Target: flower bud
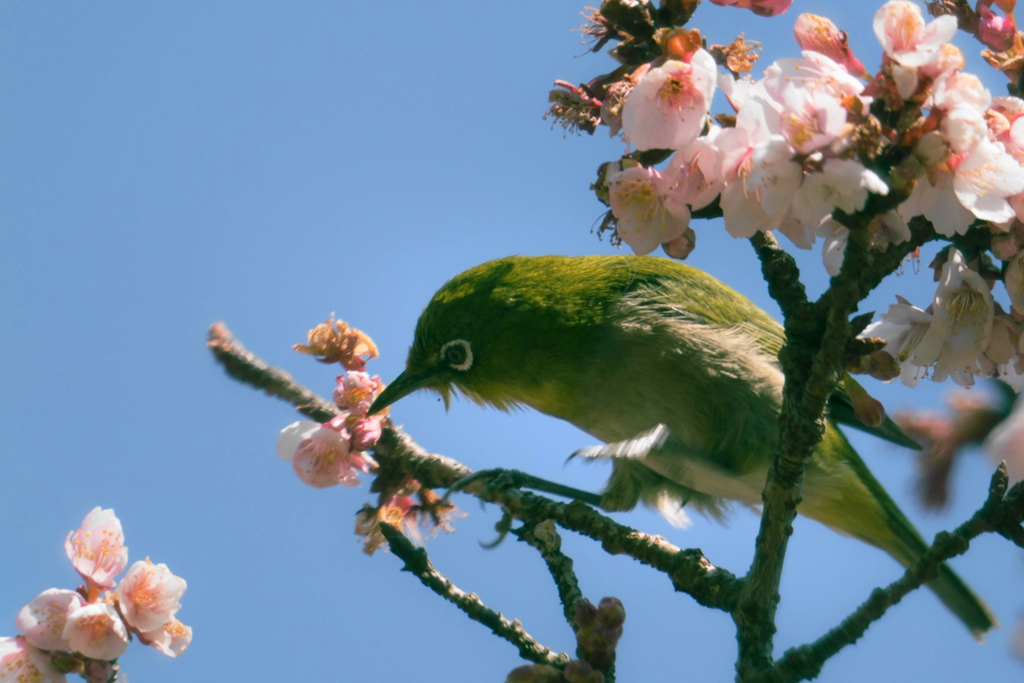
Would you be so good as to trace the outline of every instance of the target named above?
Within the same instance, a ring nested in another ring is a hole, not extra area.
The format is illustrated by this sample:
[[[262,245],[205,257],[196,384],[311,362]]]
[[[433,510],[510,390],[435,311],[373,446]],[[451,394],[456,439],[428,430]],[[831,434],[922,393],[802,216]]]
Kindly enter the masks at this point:
[[[602,624],[611,628],[621,627],[625,620],[625,610],[623,604],[618,598],[612,597],[604,597],[600,602],[598,608],[598,619]]]
[[[560,670],[548,665],[532,664],[518,667],[508,674],[504,683],[564,683],[564,679]]]
[[[848,43],[848,35],[827,18],[812,14],[804,13],[797,17],[794,27],[794,38],[802,50],[810,50],[825,55],[837,63],[845,66],[849,73],[859,77],[867,75],[867,71],[861,62],[853,55]]]
[[[604,676],[600,671],[595,671],[589,662],[582,660],[573,660],[568,663],[563,672],[564,680],[568,683],[604,683]]]

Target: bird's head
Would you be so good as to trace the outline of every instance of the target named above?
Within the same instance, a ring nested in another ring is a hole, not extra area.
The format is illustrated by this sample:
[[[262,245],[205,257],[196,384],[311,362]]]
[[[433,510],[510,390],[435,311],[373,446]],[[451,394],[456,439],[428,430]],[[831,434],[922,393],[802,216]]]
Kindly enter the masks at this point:
[[[492,403],[504,408],[499,397],[491,396],[485,387],[489,378],[506,372],[504,360],[500,357],[501,337],[506,333],[508,320],[501,321],[503,309],[502,295],[496,294],[495,288],[510,268],[499,266],[500,262],[491,262],[462,273],[447,283],[435,294],[418,321],[404,371],[376,398],[369,412],[373,414],[421,388],[439,392],[448,408],[453,388],[479,403]]]
[[[511,257],[481,264],[453,278],[435,294],[418,321],[404,372],[388,385],[371,406],[371,414],[422,388],[439,392],[448,406],[453,389],[478,403],[506,409],[525,404],[540,407],[553,398],[558,376],[571,366],[569,359],[581,352],[581,329],[590,318],[574,302],[593,299],[591,286],[566,276],[570,260],[563,257]]]

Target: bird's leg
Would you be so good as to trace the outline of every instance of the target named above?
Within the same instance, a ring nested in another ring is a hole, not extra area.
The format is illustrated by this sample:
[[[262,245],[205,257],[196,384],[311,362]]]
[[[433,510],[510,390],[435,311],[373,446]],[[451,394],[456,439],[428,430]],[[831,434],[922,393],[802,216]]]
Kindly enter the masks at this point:
[[[531,490],[571,498],[601,508],[601,495],[574,488],[553,482],[516,470],[497,468],[478,471],[471,475],[457,481],[449,488],[447,496],[454,492],[465,490],[473,484],[482,483],[489,489],[515,488]]]

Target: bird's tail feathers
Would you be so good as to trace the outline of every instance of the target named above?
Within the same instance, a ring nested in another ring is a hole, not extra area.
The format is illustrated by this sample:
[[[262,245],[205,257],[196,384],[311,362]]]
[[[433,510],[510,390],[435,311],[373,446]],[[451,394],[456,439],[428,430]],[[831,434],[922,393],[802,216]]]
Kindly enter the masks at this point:
[[[854,536],[887,552],[904,566],[909,567],[920,559],[928,549],[928,545],[869,470],[839,430],[831,426],[823,440],[826,450],[841,456],[829,462],[819,463],[812,460],[805,482],[805,501],[801,506],[801,513],[818,520],[837,530]],[[937,570],[937,576],[926,584],[939,598],[968,628],[978,640],[988,631],[998,626],[998,622],[985,604],[947,564],[940,564]],[[841,495],[829,495],[828,479],[836,475],[828,469],[843,466],[851,467],[861,487],[843,486]],[[825,490],[811,493],[811,487]]]

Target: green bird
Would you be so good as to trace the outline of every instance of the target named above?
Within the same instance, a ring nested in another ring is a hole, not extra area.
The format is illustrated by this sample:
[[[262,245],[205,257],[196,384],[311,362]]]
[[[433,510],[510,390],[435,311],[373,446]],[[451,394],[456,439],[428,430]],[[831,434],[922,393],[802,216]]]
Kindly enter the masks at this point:
[[[453,278],[436,293],[420,317],[405,369],[378,397],[369,411],[373,414],[418,389],[440,392],[447,406],[453,389],[478,403],[505,410],[524,405],[571,423],[609,445],[582,451],[585,456],[612,460],[612,477],[596,502],[607,511],[631,510],[640,502],[664,512],[671,520],[686,504],[719,519],[731,500],[757,507],[778,440],[783,377],[776,357],[785,340],[782,326],[749,300],[703,272],[667,259],[631,256],[545,257],[508,257],[479,265]],[[825,433],[806,468],[799,513],[884,550],[906,567],[920,558],[928,547],[835,425],[837,420],[867,430],[855,417],[849,398],[841,390],[832,397]],[[943,564],[929,586],[976,637],[996,626],[994,616],[951,569]],[[890,441],[917,446],[889,420],[874,432]]]

